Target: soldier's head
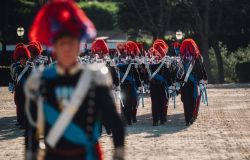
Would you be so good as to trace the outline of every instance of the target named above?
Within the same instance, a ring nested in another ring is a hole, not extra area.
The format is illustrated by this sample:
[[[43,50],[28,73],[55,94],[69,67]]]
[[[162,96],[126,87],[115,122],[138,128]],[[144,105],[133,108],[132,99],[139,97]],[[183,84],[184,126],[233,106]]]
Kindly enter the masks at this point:
[[[80,49],[80,39],[74,36],[69,33],[63,33],[54,39],[53,44],[53,49],[56,57],[59,64],[65,66],[65,67],[69,67],[74,64],[76,63],[76,57],[78,56]]]
[[[186,58],[190,56],[196,58],[199,56],[200,56],[200,52],[197,45],[193,39],[185,39],[182,43],[180,48],[180,52],[182,56],[186,57]]]
[[[24,46],[20,46],[16,48],[13,55],[13,59],[16,61],[19,61],[21,65],[25,65],[27,60],[30,58],[30,53],[28,49],[26,49],[28,48]]]
[[[34,43],[29,43],[29,45],[27,47],[30,52],[31,56],[31,58],[34,58],[41,54],[41,51],[38,45]]]
[[[31,58],[34,58],[42,54],[43,50],[43,48],[40,42],[36,41],[30,41],[28,44],[27,48],[28,48],[31,54]]]
[[[75,63],[80,50],[80,41],[85,40],[89,38],[94,38],[96,34],[95,28],[91,21],[87,17],[83,11],[76,5],[74,1],[54,0],[49,2],[45,5],[42,8],[38,13],[33,23],[29,33],[30,40],[34,41],[38,41],[44,44],[53,49],[56,57],[59,64],[63,65],[65,67],[69,67]]]
[[[95,40],[92,44],[91,48],[91,52],[94,54],[97,54],[99,58],[103,58],[107,55],[109,54],[109,49],[107,43],[102,39],[99,39]]]
[[[162,55],[157,51],[159,50],[153,49],[152,54],[154,58],[155,62],[159,62],[162,58]]]
[[[16,50],[17,47],[24,46],[26,45],[22,43],[17,43],[15,47]]]
[[[126,43],[126,47],[125,47],[127,51],[128,56],[132,58],[133,59],[135,59],[138,55],[139,57],[140,51],[140,50],[136,43],[132,41],[127,41]]]
[[[128,53],[124,51],[126,50],[125,43],[118,43],[116,47],[116,50],[120,58],[126,58],[127,55],[125,54]]]
[[[155,41],[154,40],[153,47],[161,56],[160,57],[162,58],[166,56],[168,52],[169,47],[168,46],[163,40],[159,39]]]

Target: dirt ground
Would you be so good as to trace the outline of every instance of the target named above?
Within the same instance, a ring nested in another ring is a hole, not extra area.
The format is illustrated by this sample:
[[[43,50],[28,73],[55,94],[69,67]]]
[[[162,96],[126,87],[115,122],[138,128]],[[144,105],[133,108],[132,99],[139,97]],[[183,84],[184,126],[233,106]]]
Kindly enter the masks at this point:
[[[179,96],[177,100],[177,108],[173,110],[173,102],[170,101],[167,124],[154,127],[152,125],[152,121],[150,103],[150,98],[145,98],[146,105],[143,109],[140,105],[138,112],[138,123],[126,128],[126,160],[174,160],[178,159],[191,160],[250,160],[250,84],[230,84],[224,85],[209,86],[208,90],[209,106],[205,107],[202,103],[198,119],[191,127],[186,127],[184,121],[183,108]],[[16,128],[15,123],[16,123],[15,108],[13,100],[13,95],[8,92],[6,88],[0,87],[0,160],[21,160],[23,156],[23,131]],[[106,160],[111,160],[113,146],[111,137],[104,134],[101,139],[101,142]]]

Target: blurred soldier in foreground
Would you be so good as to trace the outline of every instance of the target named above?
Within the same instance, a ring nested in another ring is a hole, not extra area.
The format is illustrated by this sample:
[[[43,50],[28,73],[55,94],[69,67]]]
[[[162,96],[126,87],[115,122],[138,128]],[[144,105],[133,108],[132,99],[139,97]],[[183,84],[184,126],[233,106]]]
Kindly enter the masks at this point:
[[[201,96],[205,90],[205,85],[204,81],[208,80],[207,79],[207,76],[203,64],[203,60],[197,45],[194,40],[190,39],[185,39],[182,43],[180,48],[180,52],[185,74],[183,77],[183,82],[181,90],[181,99],[183,103],[184,107],[185,118],[186,122],[186,126],[190,125],[197,119]],[[204,87],[203,89],[200,87]]]
[[[39,41],[44,44],[53,47],[57,59],[57,63],[47,68],[43,71],[34,73],[29,79],[26,85],[27,106],[26,111],[29,122],[26,131],[26,159],[64,160],[99,160],[103,159],[101,149],[98,140],[100,136],[100,123],[104,123],[112,130],[115,149],[113,159],[118,160],[124,159],[124,128],[121,119],[117,113],[110,89],[112,81],[105,66],[101,67],[97,67],[93,65],[80,66],[77,61],[77,57],[79,53],[81,39],[93,38],[96,34],[95,29],[92,23],[77,5],[72,1],[58,0],[54,0],[45,5],[39,12],[31,28],[29,36],[31,40]]]

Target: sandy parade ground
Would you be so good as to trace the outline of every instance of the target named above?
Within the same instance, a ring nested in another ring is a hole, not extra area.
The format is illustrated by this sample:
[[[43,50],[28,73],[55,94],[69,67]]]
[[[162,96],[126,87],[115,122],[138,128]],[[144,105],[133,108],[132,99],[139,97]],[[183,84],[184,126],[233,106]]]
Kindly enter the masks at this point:
[[[198,120],[190,127],[185,126],[183,110],[182,104],[179,96],[177,99],[177,106],[174,110],[172,101],[171,100],[168,112],[168,120],[167,124],[154,127],[152,125],[152,120],[150,104],[150,98],[145,98],[146,107],[142,108],[140,104],[138,111],[138,123],[126,128],[126,160],[174,160],[178,159],[191,160],[250,160],[250,84],[229,84],[227,85],[209,85],[208,90],[209,106],[207,107],[201,104]],[[0,91],[0,160],[23,160],[23,152],[24,144],[23,131],[19,129],[15,126],[16,121],[15,110],[15,106],[13,100],[13,95],[7,91],[7,88],[1,86]],[[103,134],[101,139],[101,143],[104,152],[105,160],[111,160],[113,145],[110,136]]]

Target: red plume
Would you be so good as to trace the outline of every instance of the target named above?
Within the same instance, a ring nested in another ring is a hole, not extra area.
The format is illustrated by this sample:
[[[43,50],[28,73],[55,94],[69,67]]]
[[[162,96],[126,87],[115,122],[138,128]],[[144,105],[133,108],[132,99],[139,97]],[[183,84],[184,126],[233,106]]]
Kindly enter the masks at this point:
[[[28,47],[22,46],[20,46],[16,48],[13,55],[13,59],[16,61],[18,61],[23,58],[25,59],[29,59],[30,57],[30,51],[26,48]]]
[[[127,41],[126,44],[126,48],[129,53],[130,54],[134,56],[135,56],[139,55],[140,51],[136,43],[132,41]]]
[[[161,57],[163,57],[167,54],[168,50],[168,45],[165,43],[159,42],[157,42],[153,44],[153,48],[158,51],[161,55]]]
[[[32,45],[32,43],[27,46],[27,47],[31,54],[31,56],[37,56],[41,54],[39,47],[35,44],[33,43]]]
[[[182,43],[180,49],[181,56],[182,55],[184,56],[188,53],[192,55],[197,58],[199,55],[200,57],[200,52],[197,45],[193,39],[185,39]]]
[[[17,45],[16,43],[15,49],[20,46],[24,46],[26,45],[22,43],[18,43]]]
[[[164,40],[160,39],[156,39],[153,44],[156,43],[160,42],[161,43],[166,44]]]
[[[82,10],[77,5],[74,1],[70,0],[53,0],[44,5],[38,13],[30,29],[29,36],[31,41],[38,41],[46,45],[50,46],[55,38],[59,35],[63,33],[68,33],[80,39],[85,39],[92,38],[96,36],[96,31],[94,26],[91,21],[90,21]]]
[[[106,43],[103,39],[99,39],[95,41],[92,43],[91,49],[92,53],[96,54],[100,54],[99,53],[103,55],[105,55],[109,53],[109,49],[107,44]]]

